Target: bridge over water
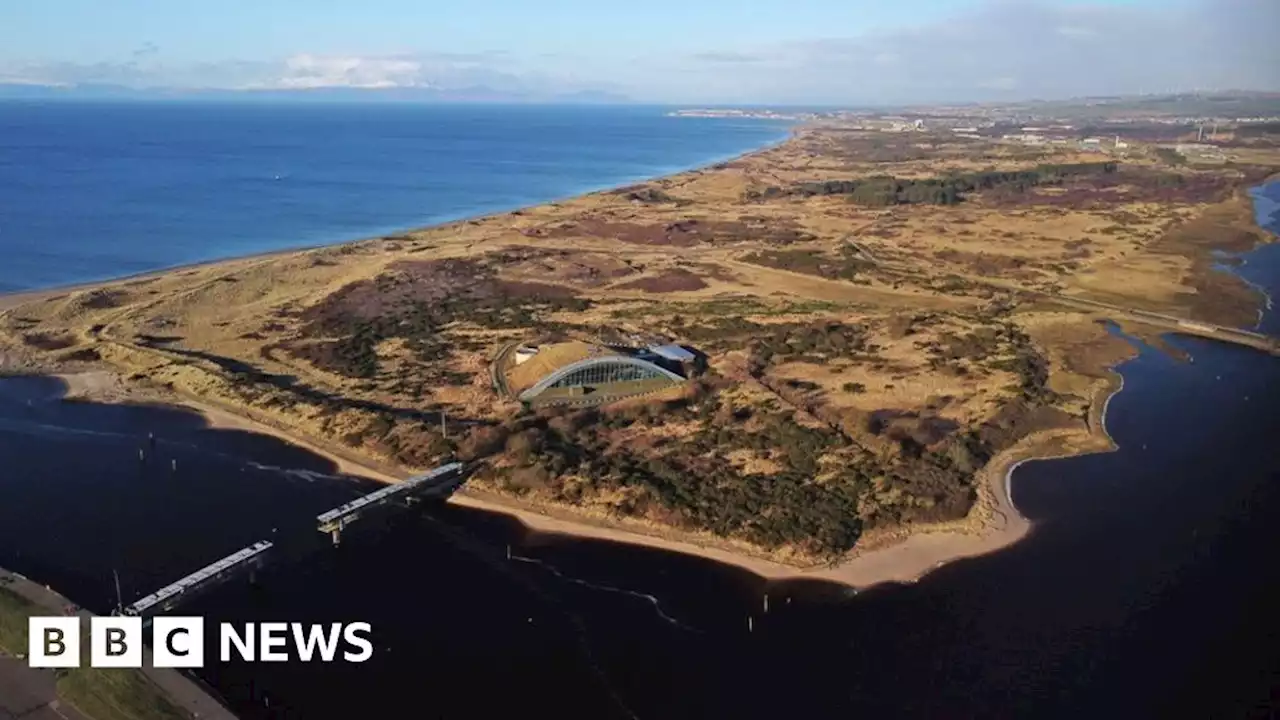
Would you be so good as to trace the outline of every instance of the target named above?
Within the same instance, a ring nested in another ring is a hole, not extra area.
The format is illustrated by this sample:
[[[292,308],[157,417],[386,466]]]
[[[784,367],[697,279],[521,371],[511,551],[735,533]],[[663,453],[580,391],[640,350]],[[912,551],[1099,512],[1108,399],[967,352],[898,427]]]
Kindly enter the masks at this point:
[[[317,516],[317,530],[330,535],[336,547],[342,530],[375,510],[397,504],[408,506],[423,498],[445,498],[466,480],[468,468],[460,463],[450,463],[423,474],[384,487]],[[266,562],[276,547],[273,542],[263,540],[250,545],[193,572],[127,606],[117,608],[112,614],[128,616],[152,615],[169,611],[185,599],[235,576],[249,572],[251,580],[254,572]]]
[[[341,530],[372,509],[402,500],[409,504],[422,497],[445,497],[465,481],[464,466],[459,463],[451,463],[437,468],[427,473],[412,477],[400,483],[392,484],[317,516],[317,530],[330,534],[335,545],[339,544]]]
[[[272,542],[260,541],[252,545],[214,562],[142,598],[128,606],[118,610],[116,614],[131,616],[138,616],[150,612],[162,612],[170,610],[187,595],[206,588],[236,572],[247,571],[251,572],[263,563],[267,554],[274,546]]]

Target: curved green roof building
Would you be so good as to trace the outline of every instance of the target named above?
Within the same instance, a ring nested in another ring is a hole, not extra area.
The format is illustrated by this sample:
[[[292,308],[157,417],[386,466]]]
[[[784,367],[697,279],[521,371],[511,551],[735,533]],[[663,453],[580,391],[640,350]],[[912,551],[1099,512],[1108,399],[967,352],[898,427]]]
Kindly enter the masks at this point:
[[[686,378],[675,372],[643,358],[618,354],[607,354],[584,358],[555,369],[519,394],[519,400],[537,404],[595,404],[665,389],[685,382]]]

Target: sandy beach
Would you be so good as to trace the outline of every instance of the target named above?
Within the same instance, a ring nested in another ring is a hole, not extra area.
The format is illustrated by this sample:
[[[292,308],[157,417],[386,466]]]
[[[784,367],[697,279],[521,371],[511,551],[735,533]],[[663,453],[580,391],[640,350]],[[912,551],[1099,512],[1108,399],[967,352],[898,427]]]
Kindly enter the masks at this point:
[[[956,523],[918,529],[898,537],[877,539],[875,548],[858,550],[836,565],[802,568],[757,556],[714,537],[660,535],[637,522],[607,518],[588,520],[565,516],[551,509],[520,507],[516,501],[464,488],[447,501],[459,506],[507,515],[521,522],[531,533],[630,544],[696,556],[744,569],[768,580],[825,580],[861,589],[888,582],[915,582],[928,573],[951,562],[1000,550],[1025,537],[1034,528],[1013,504],[1010,490],[1015,472],[1023,463],[1114,449],[1111,439],[1105,435],[1073,438],[1078,452],[1062,453],[1049,449],[1055,433],[1031,436],[997,456],[980,473],[979,500],[969,517]],[[325,458],[341,473],[388,483],[399,482],[408,475],[287,431],[273,425],[196,399],[165,397],[130,389],[108,370],[55,375],[67,384],[66,398],[100,402],[142,402],[167,404],[199,413],[212,428],[244,431],[272,436]],[[1123,384],[1118,378],[1112,389],[1104,388],[1095,394],[1095,413],[1104,419],[1106,405]]]

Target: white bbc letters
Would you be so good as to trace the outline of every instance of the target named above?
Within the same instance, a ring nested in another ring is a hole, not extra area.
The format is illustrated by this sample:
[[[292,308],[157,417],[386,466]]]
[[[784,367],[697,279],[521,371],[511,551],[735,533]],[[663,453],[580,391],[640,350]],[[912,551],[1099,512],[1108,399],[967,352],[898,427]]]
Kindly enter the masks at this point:
[[[91,620],[90,645],[90,662],[92,667],[123,668],[141,668],[143,657],[143,630],[141,617],[94,616]]]
[[[237,653],[243,662],[332,662],[339,657],[346,662],[358,663],[368,661],[373,653],[370,624],[365,622],[317,624],[268,622],[244,624],[242,634],[233,623],[219,623],[220,661],[229,663]],[[145,659],[143,618],[128,616],[90,617],[89,648],[89,666],[101,668],[143,668]],[[151,619],[151,666],[159,668],[205,668],[205,623],[203,618],[158,616]],[[29,642],[28,654],[29,666],[36,668],[75,668],[81,666],[81,617],[31,617],[28,621]]]
[[[29,666],[37,668],[72,668],[80,666],[80,617],[30,617],[28,623],[29,645],[28,652]]]
[[[246,624],[243,637],[237,630],[233,624],[223,623],[220,630],[220,660],[225,663],[230,661],[232,657],[231,649],[233,645],[240,656],[241,660],[251,662],[255,660],[254,624]]]
[[[152,619],[152,651],[154,667],[183,668],[198,668],[204,666],[204,623],[201,617],[176,617],[158,616]]]
[[[279,651],[275,648],[283,648],[288,645],[288,623],[269,622],[259,624],[260,634],[260,648],[259,661],[266,662],[285,662],[289,660],[289,655],[287,651]]]
[[[361,632],[367,634],[372,632],[370,623],[358,622],[347,625],[344,632],[344,638],[348,644],[362,649],[358,652],[348,651],[344,653],[344,659],[349,662],[365,662],[372,656],[373,646],[369,639],[360,635]]]

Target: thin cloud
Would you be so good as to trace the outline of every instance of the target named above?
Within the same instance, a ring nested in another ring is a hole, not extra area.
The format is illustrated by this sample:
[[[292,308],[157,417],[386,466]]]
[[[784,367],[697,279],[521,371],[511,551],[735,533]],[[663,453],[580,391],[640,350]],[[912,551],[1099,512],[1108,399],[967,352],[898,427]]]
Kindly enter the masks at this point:
[[[288,89],[343,88],[362,88],[366,89],[424,87],[430,85],[423,76],[423,65],[420,61],[394,57],[324,56],[301,54],[289,58],[285,61],[282,74],[264,84],[268,87]]]
[[[1088,39],[1096,37],[1100,34],[1097,31],[1087,27],[1071,26],[1067,25],[1056,28],[1056,33],[1064,37],[1073,38]]]
[[[153,56],[159,54],[160,50],[159,46],[152,42],[146,42],[132,52],[132,57],[135,59],[141,59]]]
[[[1011,90],[1016,88],[1020,85],[1018,79],[1014,77],[997,77],[981,82],[980,87],[999,90]]]
[[[664,76],[666,83],[637,78],[655,98],[680,94],[680,101],[762,102],[812,104],[890,104],[1005,99],[1012,93],[1043,98],[1197,89],[1280,90],[1280,44],[1272,37],[1280,22],[1280,4],[1274,0],[1198,0],[1172,7],[1067,5],[1049,0],[993,0],[946,19],[886,32],[796,42],[751,50],[768,61],[751,64],[749,72],[734,72],[731,63],[700,70],[698,63]]]
[[[741,53],[737,52],[705,52],[692,55],[692,59],[699,62],[716,63],[736,64],[745,63],[757,63],[765,61],[765,57],[761,55]]]
[[[684,55],[643,51],[614,60],[577,53],[520,54],[501,50],[466,52],[421,52],[405,55],[345,55],[301,54],[275,61],[246,60],[184,64],[158,61],[159,45],[147,43],[117,62],[81,63],[54,62],[0,65],[3,81],[48,84],[110,83],[138,87],[222,88],[419,87],[452,88],[483,87],[501,91],[569,92],[610,87],[639,100],[686,103],[898,104],[1006,99],[1012,95],[1046,98],[1192,89],[1280,90],[1280,43],[1275,42],[1274,29],[1280,26],[1280,3],[1275,0],[1188,0],[1170,6],[1066,4],[1058,0],[979,0],[966,11],[895,30],[747,47],[705,47]]]
[[[506,62],[511,59],[510,52],[503,50],[490,50],[488,51],[463,53],[451,52],[443,52],[429,53],[422,56],[434,60],[445,62],[486,64]]]

